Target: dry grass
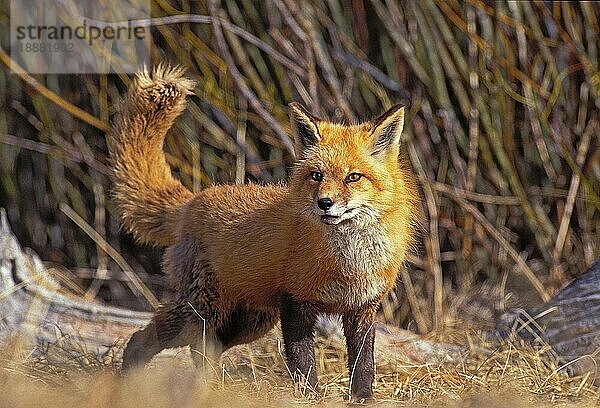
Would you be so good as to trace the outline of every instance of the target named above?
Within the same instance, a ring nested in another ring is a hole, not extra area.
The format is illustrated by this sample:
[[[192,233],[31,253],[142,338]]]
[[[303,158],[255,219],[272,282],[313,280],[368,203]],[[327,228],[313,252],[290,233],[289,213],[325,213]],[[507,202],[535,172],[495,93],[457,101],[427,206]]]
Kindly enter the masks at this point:
[[[312,404],[331,406],[342,405],[348,392],[348,380],[345,365],[345,351],[342,340],[317,340],[317,358],[322,394],[318,397],[303,397],[301,387],[294,388],[284,364],[280,333],[276,330],[257,342],[232,349],[223,356],[220,362],[210,362],[201,375],[194,370],[187,348],[162,353],[145,369],[136,371],[123,378],[116,374],[121,344],[116,344],[106,353],[98,355],[86,349],[79,339],[66,336],[53,346],[32,352],[16,345],[4,349],[0,362],[0,381],[4,389],[0,397],[0,406],[23,407],[35,406],[56,407],[109,407],[142,406],[150,407],[221,406],[294,406]],[[549,348],[534,349],[513,340],[482,347],[481,339],[474,333],[464,339],[478,345],[458,361],[453,363],[414,365],[395,352],[379,353],[375,388],[378,404],[399,406],[531,406],[554,406],[559,403],[571,406],[588,406],[597,402],[600,396],[590,376],[570,377],[559,370],[558,360]]]
[[[499,2],[427,0],[414,2],[277,0],[266,2],[243,0],[212,1],[152,0],[152,16],[168,23],[152,26],[153,63],[167,61],[184,65],[199,84],[188,108],[167,139],[168,160],[184,184],[195,191],[213,183],[284,180],[292,159],[286,105],[292,101],[303,102],[314,114],[340,122],[373,117],[395,102],[409,103],[404,145],[421,184],[428,223],[423,253],[413,259],[416,270],[404,276],[397,297],[388,301],[386,320],[405,326],[414,319],[421,333],[440,328],[453,298],[485,281],[539,300],[585,270],[600,255],[597,238],[600,230],[600,146],[597,103],[600,94],[598,65],[600,8],[592,2]],[[42,258],[81,271],[81,285],[88,295],[132,307],[149,306],[130,286],[131,277],[119,276],[124,264],[110,254],[118,252],[156,294],[164,287],[156,276],[161,259],[157,251],[141,249],[119,233],[118,217],[109,198],[107,154],[103,132],[130,78],[124,75],[12,76],[8,72],[9,55],[0,51],[0,85],[7,89],[0,96],[0,199],[22,243],[35,249]],[[0,26],[10,22],[6,6],[0,6]],[[115,271],[107,281],[105,269]],[[85,222],[75,222],[74,213]]]

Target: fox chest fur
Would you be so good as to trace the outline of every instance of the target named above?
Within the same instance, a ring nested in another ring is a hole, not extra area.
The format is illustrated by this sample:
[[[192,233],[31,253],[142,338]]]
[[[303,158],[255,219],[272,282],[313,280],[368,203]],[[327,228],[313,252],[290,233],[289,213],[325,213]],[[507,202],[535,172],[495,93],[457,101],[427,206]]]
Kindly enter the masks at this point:
[[[324,237],[325,244],[320,251],[316,251],[314,259],[306,259],[305,268],[317,269],[309,279],[313,279],[316,285],[311,293],[304,291],[300,295],[305,297],[309,300],[321,303],[327,308],[337,311],[357,307],[377,301],[394,283],[396,276],[396,271],[389,268],[393,265],[394,252],[393,244],[381,226],[373,225],[369,226],[357,224],[349,224],[336,229],[325,232]]]

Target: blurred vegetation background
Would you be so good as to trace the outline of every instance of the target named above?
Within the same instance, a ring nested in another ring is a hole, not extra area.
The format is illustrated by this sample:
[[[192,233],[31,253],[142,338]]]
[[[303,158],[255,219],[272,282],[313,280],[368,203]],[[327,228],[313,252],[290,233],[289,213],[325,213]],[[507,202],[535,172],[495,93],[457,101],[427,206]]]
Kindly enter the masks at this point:
[[[338,0],[316,1],[274,0],[264,1],[240,0],[206,1],[152,0],[152,17],[159,19],[153,27],[152,63],[167,61],[183,64],[199,84],[186,112],[176,124],[166,142],[169,161],[183,182],[195,192],[214,183],[267,182],[285,180],[292,157],[286,104],[298,100],[315,115],[332,120],[350,122],[371,118],[398,101],[409,105],[404,137],[405,154],[420,182],[425,218],[422,248],[414,253],[396,291],[385,302],[382,313],[385,320],[423,332],[439,329],[470,313],[485,321],[509,305],[536,304],[588,267],[600,254],[600,130],[598,124],[600,77],[598,69],[600,7],[594,2],[530,2]],[[129,236],[120,232],[118,218],[110,199],[105,130],[130,79],[127,75],[16,75],[9,72],[8,44],[4,42],[0,58],[0,206],[5,207],[16,235],[59,272],[75,274],[76,290],[90,298],[99,298],[114,304],[146,309],[156,300],[144,295],[131,283],[133,272],[159,297],[165,280],[160,272],[160,250],[136,245]],[[0,28],[7,32],[10,20],[7,1],[1,3]]]

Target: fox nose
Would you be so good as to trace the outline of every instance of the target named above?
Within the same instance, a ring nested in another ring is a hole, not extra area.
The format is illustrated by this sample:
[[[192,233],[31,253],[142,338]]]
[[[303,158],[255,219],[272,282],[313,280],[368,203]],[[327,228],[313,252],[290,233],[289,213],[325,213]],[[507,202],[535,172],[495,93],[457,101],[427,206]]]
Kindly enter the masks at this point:
[[[334,203],[332,199],[327,197],[325,198],[323,198],[319,199],[317,203],[319,208],[324,211],[326,211],[332,207]]]

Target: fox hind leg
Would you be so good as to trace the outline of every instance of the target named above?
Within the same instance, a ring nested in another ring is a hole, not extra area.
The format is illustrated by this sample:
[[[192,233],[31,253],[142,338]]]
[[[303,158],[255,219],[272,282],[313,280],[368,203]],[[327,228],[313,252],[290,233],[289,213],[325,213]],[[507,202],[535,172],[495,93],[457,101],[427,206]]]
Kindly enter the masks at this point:
[[[192,357],[197,368],[206,368],[206,364],[218,358],[222,352],[234,346],[249,343],[263,336],[274,327],[279,317],[277,310],[270,312],[258,311],[241,307],[232,310],[215,331],[204,332],[201,328],[202,333],[196,336],[191,346]]]
[[[260,311],[251,309],[241,306],[239,306],[232,311],[217,331],[218,336],[225,349],[241,344],[245,344],[253,341],[263,336],[273,328],[279,319],[279,314],[277,310],[267,311]]]
[[[194,307],[190,302],[172,304],[164,306],[157,310],[151,321],[144,329],[134,333],[127,344],[123,354],[122,370],[126,371],[137,366],[142,366],[150,361],[154,355],[165,349],[192,345],[192,357],[197,366],[203,366],[206,359],[214,359],[218,358],[223,348],[214,330],[218,325],[214,317],[205,319],[201,318],[198,313],[199,306]]]
[[[122,369],[125,371],[137,366],[142,366],[150,361],[152,357],[164,349],[183,346],[190,344],[192,332],[192,317],[189,310],[191,306],[183,304],[172,304],[161,307],[157,310],[151,321],[144,329],[134,333],[127,344],[123,354],[123,358]]]

